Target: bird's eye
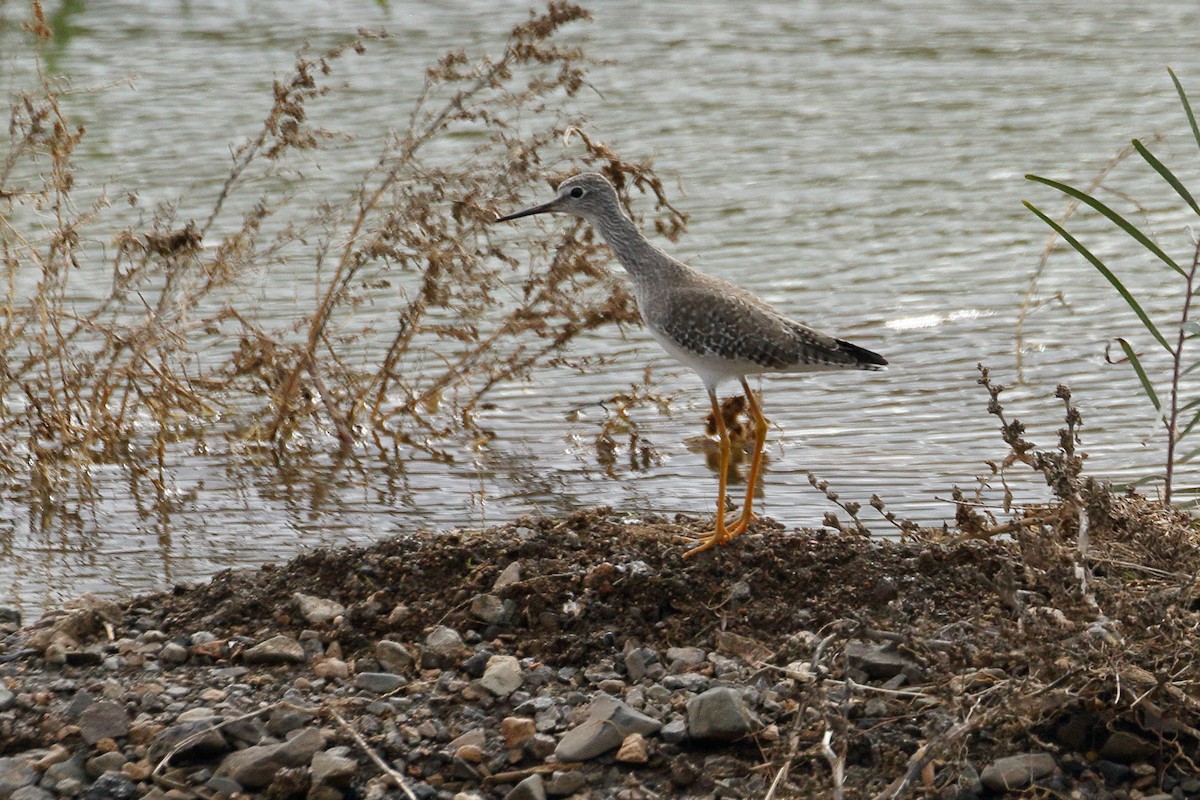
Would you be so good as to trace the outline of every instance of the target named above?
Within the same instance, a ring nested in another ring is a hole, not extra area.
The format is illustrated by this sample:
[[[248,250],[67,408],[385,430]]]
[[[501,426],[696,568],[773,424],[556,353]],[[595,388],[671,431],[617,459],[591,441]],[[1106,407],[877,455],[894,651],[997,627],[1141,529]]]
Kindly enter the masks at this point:
[[[582,197],[585,193],[583,188],[579,187],[574,187],[570,192],[570,196],[577,199]]]

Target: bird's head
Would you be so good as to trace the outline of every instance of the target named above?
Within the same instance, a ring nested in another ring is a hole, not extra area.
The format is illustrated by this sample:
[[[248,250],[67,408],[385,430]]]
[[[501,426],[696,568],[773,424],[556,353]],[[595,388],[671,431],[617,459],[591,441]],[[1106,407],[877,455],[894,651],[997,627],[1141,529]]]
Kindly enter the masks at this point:
[[[507,215],[497,217],[496,222],[508,221],[540,213],[567,213],[592,221],[620,207],[615,189],[607,179],[598,173],[581,173],[570,178],[559,185],[556,197],[549,202]]]

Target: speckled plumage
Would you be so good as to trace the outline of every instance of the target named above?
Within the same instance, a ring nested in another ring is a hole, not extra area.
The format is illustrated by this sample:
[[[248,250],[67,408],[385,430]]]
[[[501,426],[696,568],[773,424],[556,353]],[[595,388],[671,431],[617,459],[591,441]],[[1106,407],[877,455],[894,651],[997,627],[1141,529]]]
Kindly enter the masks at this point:
[[[640,313],[651,334],[672,355],[695,370],[711,390],[723,379],[767,372],[801,372],[850,368],[881,369],[887,362],[877,354],[815,330],[780,313],[759,298],[726,281],[696,271],[651,244],[626,215],[611,184],[598,173],[582,173],[562,183],[552,202],[501,219],[511,219],[533,213],[554,211],[581,216],[598,230],[631,278]]]
[[[888,363],[878,354],[820,332],[784,316],[762,300],[726,281],[696,271],[651,244],[625,213],[611,184],[600,174],[584,173],[562,182],[553,201],[496,219],[504,221],[545,212],[567,213],[584,218],[597,229],[631,277],[639,311],[651,335],[673,356],[696,371],[706,386],[719,445],[717,512],[713,531],[687,540],[695,544],[687,556],[727,543],[748,529],[755,518],[752,509],[768,424],[745,376],[767,372],[803,372],[852,368],[878,370]],[[725,523],[726,490],[732,446],[716,391],[717,385],[726,378],[738,378],[745,394],[746,408],[754,424],[754,448],[742,512],[732,526]]]

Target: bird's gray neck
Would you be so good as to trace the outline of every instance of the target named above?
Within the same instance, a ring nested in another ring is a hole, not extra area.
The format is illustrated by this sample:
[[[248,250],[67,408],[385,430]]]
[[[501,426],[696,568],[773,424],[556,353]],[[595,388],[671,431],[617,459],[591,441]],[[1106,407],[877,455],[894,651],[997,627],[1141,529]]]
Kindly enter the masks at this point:
[[[629,217],[618,207],[612,212],[590,221],[598,230],[614,254],[635,282],[667,278],[681,266],[675,260],[649,242]]]

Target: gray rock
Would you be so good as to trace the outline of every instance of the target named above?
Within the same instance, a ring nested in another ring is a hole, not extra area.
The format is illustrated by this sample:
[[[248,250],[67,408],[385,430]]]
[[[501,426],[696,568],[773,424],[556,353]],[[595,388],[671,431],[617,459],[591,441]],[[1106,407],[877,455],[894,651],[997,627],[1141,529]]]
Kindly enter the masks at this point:
[[[18,627],[21,625],[22,617],[20,611],[14,607],[6,606],[0,606],[0,624],[10,624]]]
[[[689,700],[687,704],[687,732],[692,739],[716,741],[733,741],[750,733],[759,726],[759,722],[746,706],[740,693],[728,687],[717,687],[709,690]]]
[[[919,682],[923,679],[923,672],[920,666],[910,659],[884,645],[877,645],[860,641],[849,641],[845,647],[845,654],[851,667],[859,669],[872,679],[887,680],[903,673],[912,681]]]
[[[358,763],[353,759],[342,755],[338,755],[331,752],[322,751],[314,754],[311,763],[311,772],[313,783],[332,786],[347,786],[358,770]]]
[[[243,717],[230,720],[223,725],[222,730],[224,735],[242,743],[249,745],[258,744],[267,732],[267,725],[257,717]]]
[[[197,722],[203,722],[214,724],[220,721],[220,717],[214,709],[203,707],[197,707],[180,713],[176,719],[178,724]]]
[[[583,790],[586,785],[586,778],[580,771],[576,770],[568,771],[555,771],[544,786],[547,794],[562,796],[575,794]]]
[[[316,717],[316,711],[293,706],[276,708],[271,714],[265,726],[267,732],[276,737],[282,739],[293,731],[301,728],[310,723]]]
[[[480,680],[480,684],[491,693],[499,697],[506,697],[520,687],[522,683],[522,673],[518,659],[513,656],[503,655],[498,655],[490,658],[486,669]]]
[[[31,786],[38,781],[38,771],[32,766],[32,761],[20,756],[13,757],[0,758],[0,798],[8,797],[14,792],[23,787]]]
[[[81,800],[132,800],[140,795],[135,783],[119,772],[109,771],[101,775],[83,794]]]
[[[308,727],[287,741],[279,744],[257,745],[230,754],[224,758],[216,773],[230,777],[246,788],[261,788],[270,784],[276,773],[282,768],[307,766],[316,752],[325,746],[325,738],[316,727]]]
[[[498,591],[510,585],[517,583],[521,580],[521,567],[519,561],[513,561],[506,566],[497,577],[493,585],[493,591]]]
[[[104,738],[118,738],[127,735],[129,731],[129,719],[123,706],[115,702],[105,700],[91,704],[80,714],[79,724],[84,741],[90,745]]]
[[[65,715],[77,721],[79,717],[85,710],[96,702],[96,697],[90,692],[86,690],[80,690],[74,694],[64,710]]]
[[[437,626],[426,636],[425,647],[436,656],[449,657],[460,653],[466,648],[461,635],[453,629],[443,626]]]
[[[163,646],[158,655],[160,660],[170,663],[181,664],[187,661],[189,654],[188,648],[176,642],[169,642]]]
[[[31,785],[29,786],[24,786],[16,790],[9,796],[9,800],[55,800],[56,795],[40,787]]]
[[[345,613],[345,608],[341,603],[328,599],[296,592],[292,598],[293,606],[303,619],[313,625],[320,625],[328,623]]]
[[[96,778],[107,772],[118,772],[127,761],[126,757],[121,752],[114,751],[103,753],[87,760],[84,766],[89,777]]]
[[[416,664],[416,660],[412,653],[401,643],[389,640],[381,640],[375,645],[374,654],[376,659],[385,671],[397,674],[402,674],[412,671]]]
[[[362,672],[355,676],[354,684],[357,688],[380,694],[391,692],[406,685],[407,681],[404,677],[388,672]]]
[[[662,679],[661,684],[665,688],[673,691],[680,690],[695,692],[699,692],[708,687],[710,680],[707,676],[694,672],[685,672],[680,674],[668,675]]]
[[[82,786],[88,782],[88,777],[85,770],[83,753],[79,753],[66,760],[48,766],[37,783],[43,788],[61,795],[74,793],[69,791],[75,785]]]
[[[505,796],[505,800],[546,800],[546,792],[543,780],[540,774],[535,774],[526,778],[519,783]]]
[[[1133,772],[1127,765],[1104,759],[1097,759],[1094,763],[1094,769],[1111,785],[1117,786],[1122,784],[1131,779]]]
[[[249,664],[257,664],[272,665],[288,663],[302,663],[306,661],[305,653],[302,645],[294,638],[283,635],[277,635],[246,650],[242,655],[243,661]]]
[[[1111,734],[1100,749],[1099,755],[1103,758],[1124,764],[1130,764],[1147,759],[1157,752],[1157,746],[1135,734],[1127,731],[1119,730]]]
[[[684,741],[688,735],[686,722],[681,719],[676,719],[664,725],[660,732],[662,739],[666,742],[672,744],[678,744]]]
[[[476,596],[471,600],[470,611],[473,616],[484,622],[497,625],[507,622],[509,615],[509,610],[501,599],[493,594],[481,594]]]
[[[480,678],[484,673],[488,663],[494,654],[484,648],[476,652],[461,663],[459,668],[472,678]]]
[[[584,722],[566,733],[555,748],[555,754],[560,761],[581,761],[594,758],[620,746],[626,736],[632,733],[647,735],[657,733],[662,726],[660,722],[607,695],[602,695],[590,705],[588,716]]]
[[[983,785],[993,791],[1000,792],[1025,788],[1036,780],[1054,772],[1056,765],[1054,758],[1047,752],[1038,752],[1011,756],[999,759],[986,766],[980,776]]]
[[[156,736],[150,746],[151,759],[156,763],[179,745],[180,750],[172,755],[172,765],[188,764],[226,752],[232,748],[223,735],[208,722],[192,722],[172,726],[165,729]]]
[[[667,649],[665,656],[667,662],[673,670],[695,667],[703,664],[706,658],[706,652],[698,647],[672,647]]]
[[[4,686],[0,685],[0,711],[4,711],[12,707],[15,701],[15,694]]]
[[[226,776],[220,775],[213,775],[205,782],[205,786],[219,797],[225,798],[229,798],[243,791],[243,787],[236,781]]]

